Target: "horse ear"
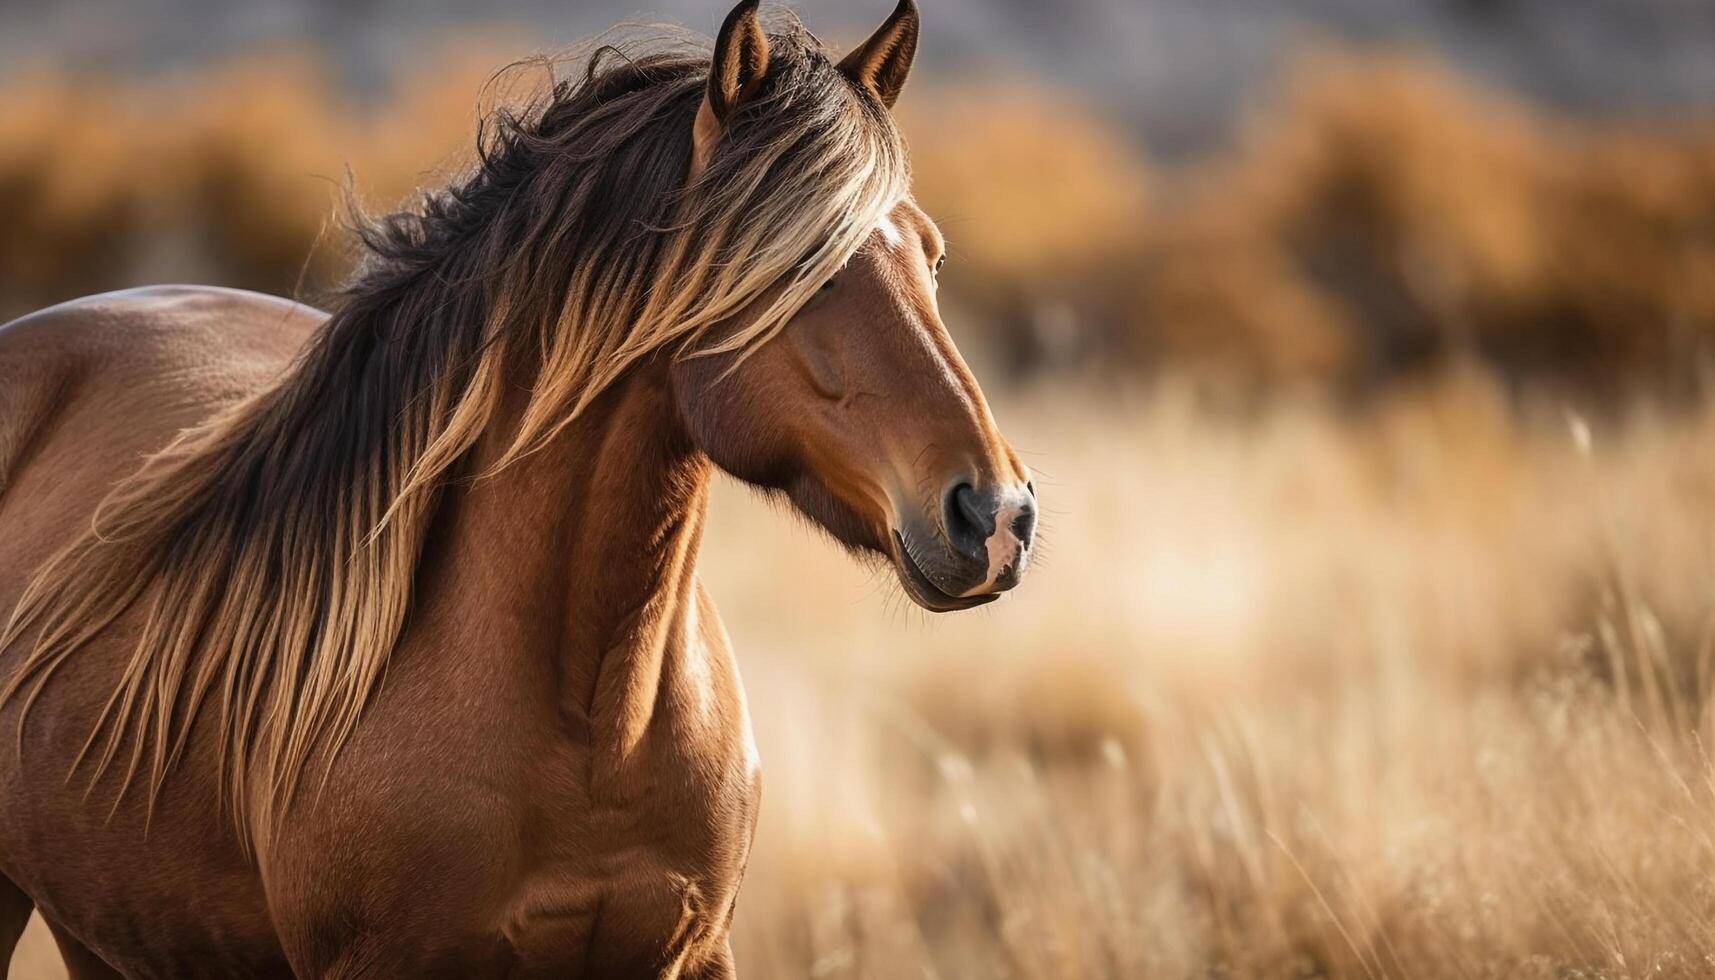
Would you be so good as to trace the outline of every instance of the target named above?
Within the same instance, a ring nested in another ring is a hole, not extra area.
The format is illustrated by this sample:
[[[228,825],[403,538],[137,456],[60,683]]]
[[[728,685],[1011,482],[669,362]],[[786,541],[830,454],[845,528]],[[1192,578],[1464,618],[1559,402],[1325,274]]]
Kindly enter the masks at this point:
[[[916,50],[919,33],[919,15],[915,0],[900,0],[899,4],[883,25],[863,44],[848,54],[839,64],[839,69],[851,80],[869,89],[889,108],[894,106],[909,74]]]
[[[693,175],[701,172],[724,128],[736,110],[755,93],[766,73],[769,54],[768,43],[758,15],[759,0],[741,0],[724,21],[716,39],[707,89],[696,119],[693,134]]]

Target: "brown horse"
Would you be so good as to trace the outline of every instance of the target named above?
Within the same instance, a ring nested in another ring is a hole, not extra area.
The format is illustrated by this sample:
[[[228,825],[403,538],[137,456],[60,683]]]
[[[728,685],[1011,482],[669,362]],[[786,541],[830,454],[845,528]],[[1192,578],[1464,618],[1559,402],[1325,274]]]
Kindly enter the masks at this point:
[[[260,295],[206,288],[153,288],[77,300],[0,328],[0,610],[11,610],[0,645],[0,955],[8,955],[33,907],[45,917],[75,977],[732,976],[728,931],[757,813],[758,769],[736,666],[695,567],[714,467],[782,497],[855,552],[890,562],[909,597],[935,611],[986,603],[1018,582],[1030,556],[1034,493],[938,317],[934,287],[944,241],[907,194],[905,157],[890,114],[917,45],[912,0],[838,65],[793,21],[767,34],[748,0],[727,18],[710,57],[678,49],[597,53],[579,76],[486,128],[475,173],[410,210],[359,227],[367,259],[330,314]]]

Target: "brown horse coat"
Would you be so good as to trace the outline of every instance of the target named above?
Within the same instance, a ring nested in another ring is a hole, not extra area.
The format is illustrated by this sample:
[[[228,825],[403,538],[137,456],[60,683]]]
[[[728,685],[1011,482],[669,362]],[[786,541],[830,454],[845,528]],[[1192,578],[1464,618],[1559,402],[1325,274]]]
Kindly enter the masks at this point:
[[[855,552],[892,564],[907,595],[932,610],[969,608],[1016,584],[1028,559],[1034,515],[1026,477],[938,318],[933,287],[945,247],[932,223],[897,191],[896,141],[887,118],[915,46],[916,12],[909,2],[837,68],[802,31],[765,35],[749,0],[728,16],[711,62],[639,58],[558,89],[540,113],[505,130],[472,181],[366,232],[372,260],[332,315],[256,294],[196,287],[151,288],[78,300],[0,328],[0,611],[13,609],[0,654],[0,954],[7,954],[33,907],[49,922],[76,977],[732,976],[728,931],[757,815],[759,773],[735,661],[694,568],[715,468],[779,495]]]
[[[548,447],[448,502],[435,548],[423,564],[418,614],[394,654],[387,683],[320,791],[306,798],[254,863],[221,827],[214,781],[169,777],[146,834],[136,795],[108,822],[111,794],[62,778],[131,651],[122,640],[136,628],[121,622],[67,665],[35,708],[19,759],[13,738],[0,739],[0,865],[62,934],[81,938],[131,976],[289,976],[288,959],[308,976],[534,975],[526,966],[552,964],[552,975],[653,975],[676,963],[718,975],[725,969],[724,935],[754,822],[759,783],[736,670],[720,624],[692,573],[711,469],[677,429],[661,372],[645,368],[611,392]],[[118,480],[174,433],[276,377],[321,315],[275,299],[221,289],[167,288],[120,293],[54,308],[6,328],[0,354],[8,423],[25,422],[0,520],[0,603],[16,599],[25,578]],[[212,755],[199,740],[182,766],[186,773],[213,769]],[[588,446],[636,447],[589,465]],[[0,708],[0,727],[15,728],[20,704]],[[637,486],[678,488],[658,497],[636,494]]]

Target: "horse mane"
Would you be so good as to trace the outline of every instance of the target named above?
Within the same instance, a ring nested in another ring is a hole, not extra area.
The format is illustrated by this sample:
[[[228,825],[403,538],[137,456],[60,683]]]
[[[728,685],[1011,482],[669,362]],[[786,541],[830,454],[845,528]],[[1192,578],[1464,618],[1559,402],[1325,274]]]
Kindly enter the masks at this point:
[[[502,390],[523,382],[530,395],[497,469],[542,445],[645,356],[748,352],[773,335],[853,253],[906,187],[904,152],[884,106],[842,76],[813,37],[792,21],[770,39],[770,65],[760,92],[735,114],[705,170],[689,184],[693,120],[706,87],[708,54],[680,39],[596,49],[577,76],[555,82],[526,107],[494,112],[479,128],[474,171],[405,210],[356,224],[362,262],[325,321],[280,381],[176,438],[105,498],[90,527],[36,571],[0,635],[0,650],[33,632],[34,645],[0,696],[26,698],[18,728],[55,669],[133,606],[143,611],[134,652],[73,767],[94,763],[91,787],[119,759],[125,771],[114,806],[143,775],[151,808],[201,717],[217,726],[221,790],[243,844],[286,812],[312,758],[334,759],[377,689],[405,625],[428,529],[448,484],[469,474],[472,447],[497,424]],[[755,303],[763,312],[741,330],[712,340],[709,329]]]

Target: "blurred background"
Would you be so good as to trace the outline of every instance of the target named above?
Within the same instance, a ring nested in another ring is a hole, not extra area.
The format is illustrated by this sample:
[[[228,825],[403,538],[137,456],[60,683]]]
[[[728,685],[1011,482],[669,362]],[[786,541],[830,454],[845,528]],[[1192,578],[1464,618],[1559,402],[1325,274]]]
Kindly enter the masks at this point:
[[[736,487],[722,487],[703,563],[746,673],[766,774],[764,816],[734,935],[743,974],[758,977],[1715,977],[1715,767],[1708,757],[1715,626],[1715,3],[1694,0],[924,0],[924,44],[901,110],[921,200],[951,240],[943,312],[1043,495],[1045,552],[1030,581],[1003,602],[952,618],[917,613],[888,582]],[[372,210],[459,173],[479,115],[539,69],[484,89],[498,68],[627,22],[667,21],[712,34],[725,5],[683,0],[76,0],[54,4],[0,0],[0,319],[90,292],[152,282],[198,280],[314,298],[338,282],[352,258],[334,207],[346,175]],[[797,3],[811,29],[841,47],[885,17],[888,0]],[[28,980],[64,975],[38,929],[13,965]]]

